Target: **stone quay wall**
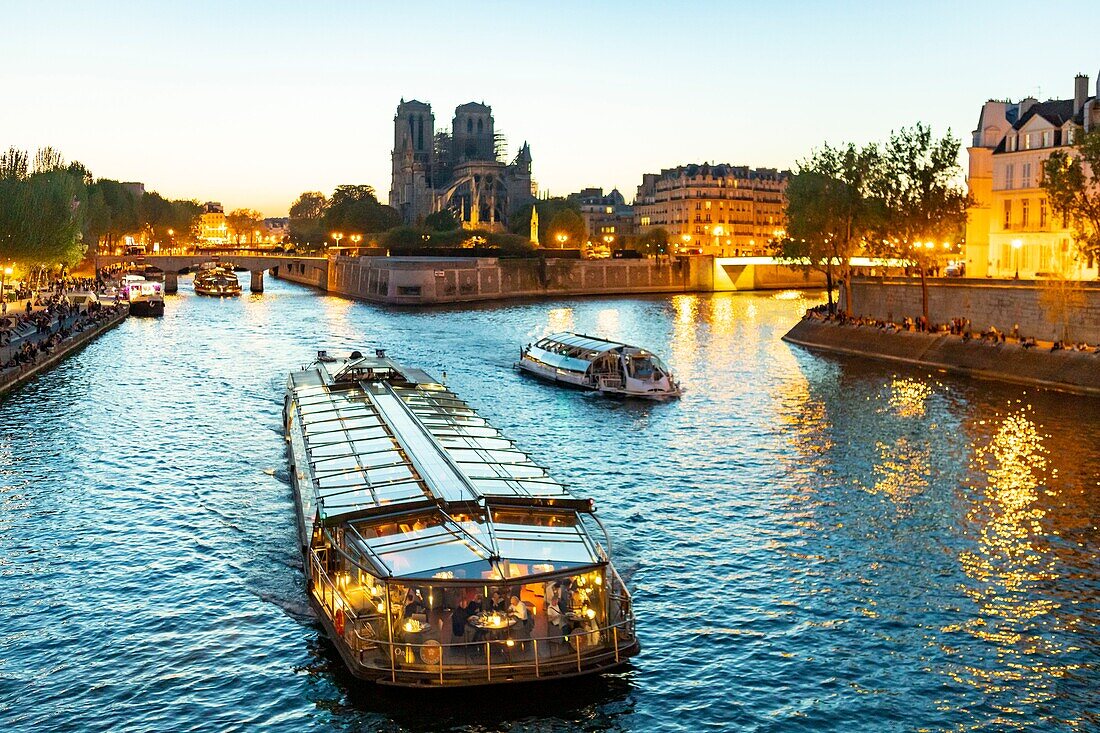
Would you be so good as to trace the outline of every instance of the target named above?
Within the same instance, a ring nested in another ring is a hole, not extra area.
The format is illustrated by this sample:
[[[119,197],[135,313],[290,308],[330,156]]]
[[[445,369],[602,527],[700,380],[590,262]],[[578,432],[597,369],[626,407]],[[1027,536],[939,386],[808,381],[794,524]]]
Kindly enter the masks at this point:
[[[959,336],[905,331],[893,332],[871,326],[857,326],[806,318],[793,327],[783,338],[790,343],[838,354],[939,369],[963,375],[1042,387],[1100,398],[1100,354],[1067,350],[1052,351],[1042,348],[1026,349],[1015,343],[991,343],[976,339],[965,341]]]
[[[1022,336],[1045,341],[1068,340],[1074,342],[1100,343],[1100,282],[1079,282],[1068,286],[1063,282],[1049,281],[934,278],[928,281],[929,316],[933,323],[945,323],[954,318],[970,319],[973,331],[987,331],[992,326],[1009,333],[1017,323]],[[920,280],[901,278],[857,278],[852,281],[852,314],[867,318],[899,322],[905,317],[918,318],[922,313]]]
[[[123,309],[120,313],[88,330],[76,334],[61,342],[53,352],[36,363],[21,366],[13,369],[0,371],[0,396],[31,379],[35,376],[50,369],[71,354],[81,349],[102,334],[118,325],[128,317],[129,313],[128,309]]]
[[[611,295],[818,287],[819,283],[803,271],[780,266],[744,266],[737,268],[737,280],[716,282],[714,257],[700,256],[657,261],[651,259],[613,260],[412,257],[338,256],[330,260],[323,284],[318,272],[292,267],[278,269],[278,277],[349,297],[390,304],[425,305],[510,299],[581,295]]]

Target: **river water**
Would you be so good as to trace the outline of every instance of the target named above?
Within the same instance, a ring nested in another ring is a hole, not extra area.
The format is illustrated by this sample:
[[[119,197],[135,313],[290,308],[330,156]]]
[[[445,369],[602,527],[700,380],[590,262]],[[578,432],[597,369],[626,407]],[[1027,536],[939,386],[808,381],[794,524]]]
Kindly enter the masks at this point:
[[[390,309],[343,300],[268,278],[267,293],[223,301],[196,297],[185,279],[162,320],[131,320],[0,403],[0,730],[7,731],[407,731],[722,731],[1075,731],[1100,729],[1100,451],[1100,402],[813,354],[779,341],[817,294],[742,294],[529,302],[424,311]],[[419,698],[360,686],[350,679],[308,615],[280,428],[282,379],[320,348],[376,348],[437,375],[560,478],[594,499],[615,541],[616,562],[635,594],[643,652],[624,673],[573,684]],[[522,344],[553,330],[576,330],[647,345],[662,353],[688,389],[682,400],[663,404],[628,403],[562,390],[519,376],[508,367]]]

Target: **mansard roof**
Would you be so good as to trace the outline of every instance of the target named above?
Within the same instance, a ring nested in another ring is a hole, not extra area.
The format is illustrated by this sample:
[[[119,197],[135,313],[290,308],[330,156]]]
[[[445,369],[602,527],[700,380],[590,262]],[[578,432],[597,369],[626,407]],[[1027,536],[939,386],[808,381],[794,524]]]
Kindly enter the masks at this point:
[[[1033,118],[1038,115],[1056,127],[1060,127],[1074,117],[1074,99],[1067,100],[1050,100],[1032,105],[1013,125],[1013,129],[1019,130]]]

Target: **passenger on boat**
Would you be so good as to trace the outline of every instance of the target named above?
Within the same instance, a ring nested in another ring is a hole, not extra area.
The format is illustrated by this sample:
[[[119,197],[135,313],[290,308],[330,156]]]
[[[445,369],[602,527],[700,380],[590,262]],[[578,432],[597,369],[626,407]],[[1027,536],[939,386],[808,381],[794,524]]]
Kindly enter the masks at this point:
[[[458,605],[452,612],[452,633],[453,641],[459,641],[464,639],[467,627],[467,622],[470,617],[469,609],[469,605],[465,606]]]
[[[530,638],[531,629],[535,623],[532,615],[526,604],[520,600],[518,596],[512,595],[510,601],[508,613],[517,619],[517,628],[521,628],[526,636]]]
[[[403,614],[404,618],[410,618],[417,614],[427,616],[428,610],[419,591],[415,591],[410,589],[407,594],[405,599],[404,612]]]
[[[567,636],[571,628],[567,616],[567,609],[563,609],[563,605],[559,589],[555,591],[548,602],[547,609],[547,618],[550,625],[555,634],[563,636]]]
[[[491,595],[490,606],[487,610],[500,613],[507,613],[508,609],[508,604],[504,596],[498,590],[494,590]]]

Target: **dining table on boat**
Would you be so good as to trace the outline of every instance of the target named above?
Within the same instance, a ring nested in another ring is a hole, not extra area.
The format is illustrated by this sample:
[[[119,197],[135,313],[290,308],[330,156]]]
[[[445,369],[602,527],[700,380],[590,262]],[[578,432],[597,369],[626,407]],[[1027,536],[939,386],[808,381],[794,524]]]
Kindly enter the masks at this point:
[[[415,660],[416,656],[412,644],[421,645],[425,633],[430,627],[415,619],[406,619],[400,627],[406,644],[405,653],[405,661],[412,664]]]
[[[484,634],[484,638],[493,641],[503,640],[505,633],[515,626],[518,620],[515,616],[507,615],[496,612],[485,612],[468,617],[467,623],[476,630]]]

